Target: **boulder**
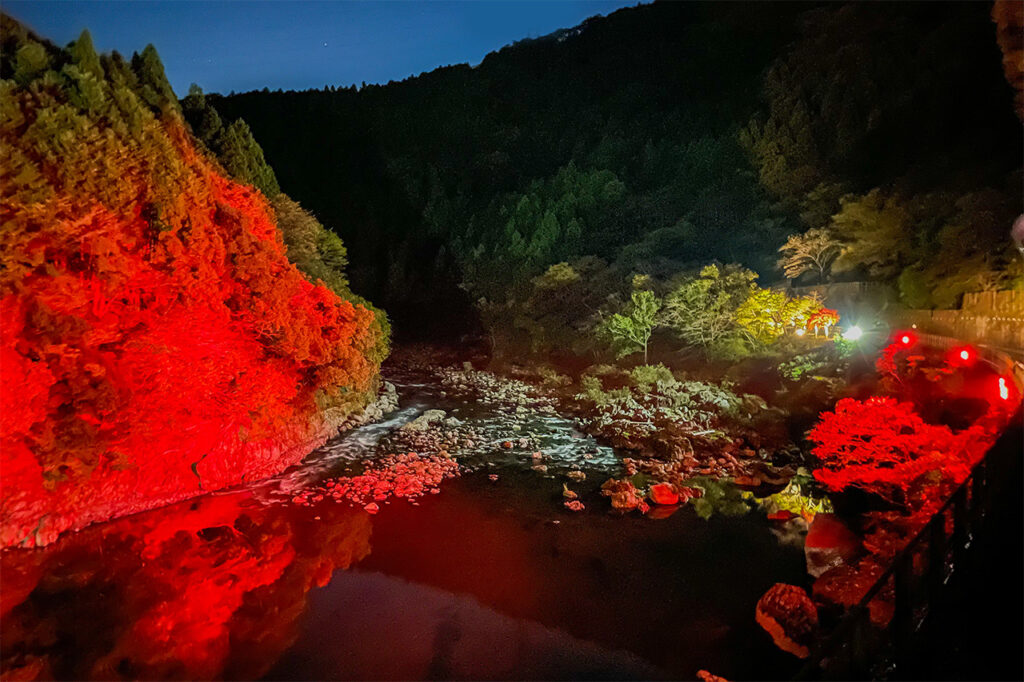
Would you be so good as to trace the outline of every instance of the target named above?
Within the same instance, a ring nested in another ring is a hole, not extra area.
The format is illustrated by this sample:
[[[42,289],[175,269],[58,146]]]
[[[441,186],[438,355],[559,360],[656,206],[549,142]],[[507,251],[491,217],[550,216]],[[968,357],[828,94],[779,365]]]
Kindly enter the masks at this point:
[[[617,510],[624,511],[630,511],[634,509],[641,508],[642,511],[646,511],[646,504],[636,488],[629,480],[621,480],[609,479],[601,487],[601,494],[611,498],[612,507]]]
[[[828,570],[848,563],[861,552],[861,541],[835,514],[816,514],[811,523],[804,543],[805,557],[808,573],[814,577],[819,577]]]
[[[436,409],[432,409],[426,411],[412,421],[400,427],[402,431],[425,431],[434,423],[438,422],[444,419],[446,415],[445,411]]]
[[[810,646],[818,628],[818,616],[816,607],[803,589],[796,586],[776,582],[759,600],[756,607],[756,620],[772,637],[774,642],[779,648],[800,658],[807,658],[810,653]]]
[[[657,505],[675,505],[679,503],[679,495],[670,484],[664,483],[660,483],[652,485],[649,492],[649,496],[652,502]]]

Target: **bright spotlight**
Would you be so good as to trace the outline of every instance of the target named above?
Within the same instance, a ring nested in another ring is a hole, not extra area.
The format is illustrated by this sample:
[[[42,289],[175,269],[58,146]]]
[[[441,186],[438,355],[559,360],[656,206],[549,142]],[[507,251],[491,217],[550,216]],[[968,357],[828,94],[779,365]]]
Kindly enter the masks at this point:
[[[960,351],[960,358],[965,361],[969,360],[970,356],[970,352],[965,349]]]
[[[853,325],[845,332],[844,337],[849,340],[854,341],[860,339],[863,335],[863,330],[857,325]]]
[[[909,335],[903,335],[901,338],[901,342],[905,345],[909,345],[911,341],[911,339]]]
[[[1000,398],[1003,400],[1009,400],[1009,388],[1006,381],[1005,377],[1000,377],[998,381]]]

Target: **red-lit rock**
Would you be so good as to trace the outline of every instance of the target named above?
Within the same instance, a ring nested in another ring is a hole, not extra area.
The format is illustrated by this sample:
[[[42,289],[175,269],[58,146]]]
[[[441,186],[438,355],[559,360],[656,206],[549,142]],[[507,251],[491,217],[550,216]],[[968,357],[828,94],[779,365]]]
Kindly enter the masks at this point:
[[[861,549],[860,539],[840,520],[833,514],[816,514],[810,524],[804,545],[808,573],[815,577],[822,575],[825,571],[848,562],[854,558]]]
[[[796,586],[776,582],[758,601],[756,609],[756,620],[772,637],[775,644],[781,649],[801,658],[809,657],[809,647],[815,635],[818,624],[817,609],[804,590]]]
[[[646,506],[639,492],[633,484],[627,480],[608,479],[601,487],[602,495],[609,497],[613,508],[622,511],[630,511],[636,509],[641,505]]]
[[[406,455],[391,455],[376,461],[374,466],[368,468],[360,475],[327,480],[295,496],[292,501],[300,505],[311,506],[326,494],[336,501],[347,501],[361,505],[367,505],[372,502],[383,502],[394,496],[411,500],[427,494],[436,494],[441,491],[437,486],[445,479],[459,475],[459,466],[455,460],[438,456],[420,456],[410,452]]]
[[[659,483],[651,486],[649,496],[652,502],[657,505],[675,505],[679,503],[679,495],[671,485],[663,483]]]
[[[883,573],[883,567],[873,557],[867,557],[855,564],[838,566],[824,573],[815,582],[812,589],[815,599],[847,607],[858,604]],[[892,617],[894,609],[894,592],[892,580],[883,586],[878,595],[868,603],[869,617],[874,624],[884,628],[888,625]]]

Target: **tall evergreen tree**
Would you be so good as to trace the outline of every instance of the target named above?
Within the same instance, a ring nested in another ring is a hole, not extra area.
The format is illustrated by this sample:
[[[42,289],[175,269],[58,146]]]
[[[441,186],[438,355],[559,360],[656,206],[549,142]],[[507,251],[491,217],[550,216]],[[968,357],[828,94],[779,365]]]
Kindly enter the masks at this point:
[[[164,68],[156,49],[152,44],[148,44],[141,53],[134,53],[132,59],[132,67],[137,76],[141,96],[144,102],[156,111],[169,111],[178,109],[178,101],[167,79]]]

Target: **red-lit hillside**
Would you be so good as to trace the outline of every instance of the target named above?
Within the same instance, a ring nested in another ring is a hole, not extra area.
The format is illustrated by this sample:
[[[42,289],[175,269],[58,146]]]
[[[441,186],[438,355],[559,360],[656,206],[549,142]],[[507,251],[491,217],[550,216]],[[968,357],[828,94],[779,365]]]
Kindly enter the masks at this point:
[[[86,37],[59,51],[5,21],[0,108],[3,198],[0,267],[2,478],[0,482],[0,546],[44,544],[63,531],[275,473],[296,462],[327,435],[329,416],[350,410],[373,382],[377,367],[369,358],[381,329],[370,310],[343,300],[321,284],[313,285],[289,262],[269,204],[259,191],[230,180],[189,135],[154,51],[149,48],[129,63],[117,56],[98,58]]]

